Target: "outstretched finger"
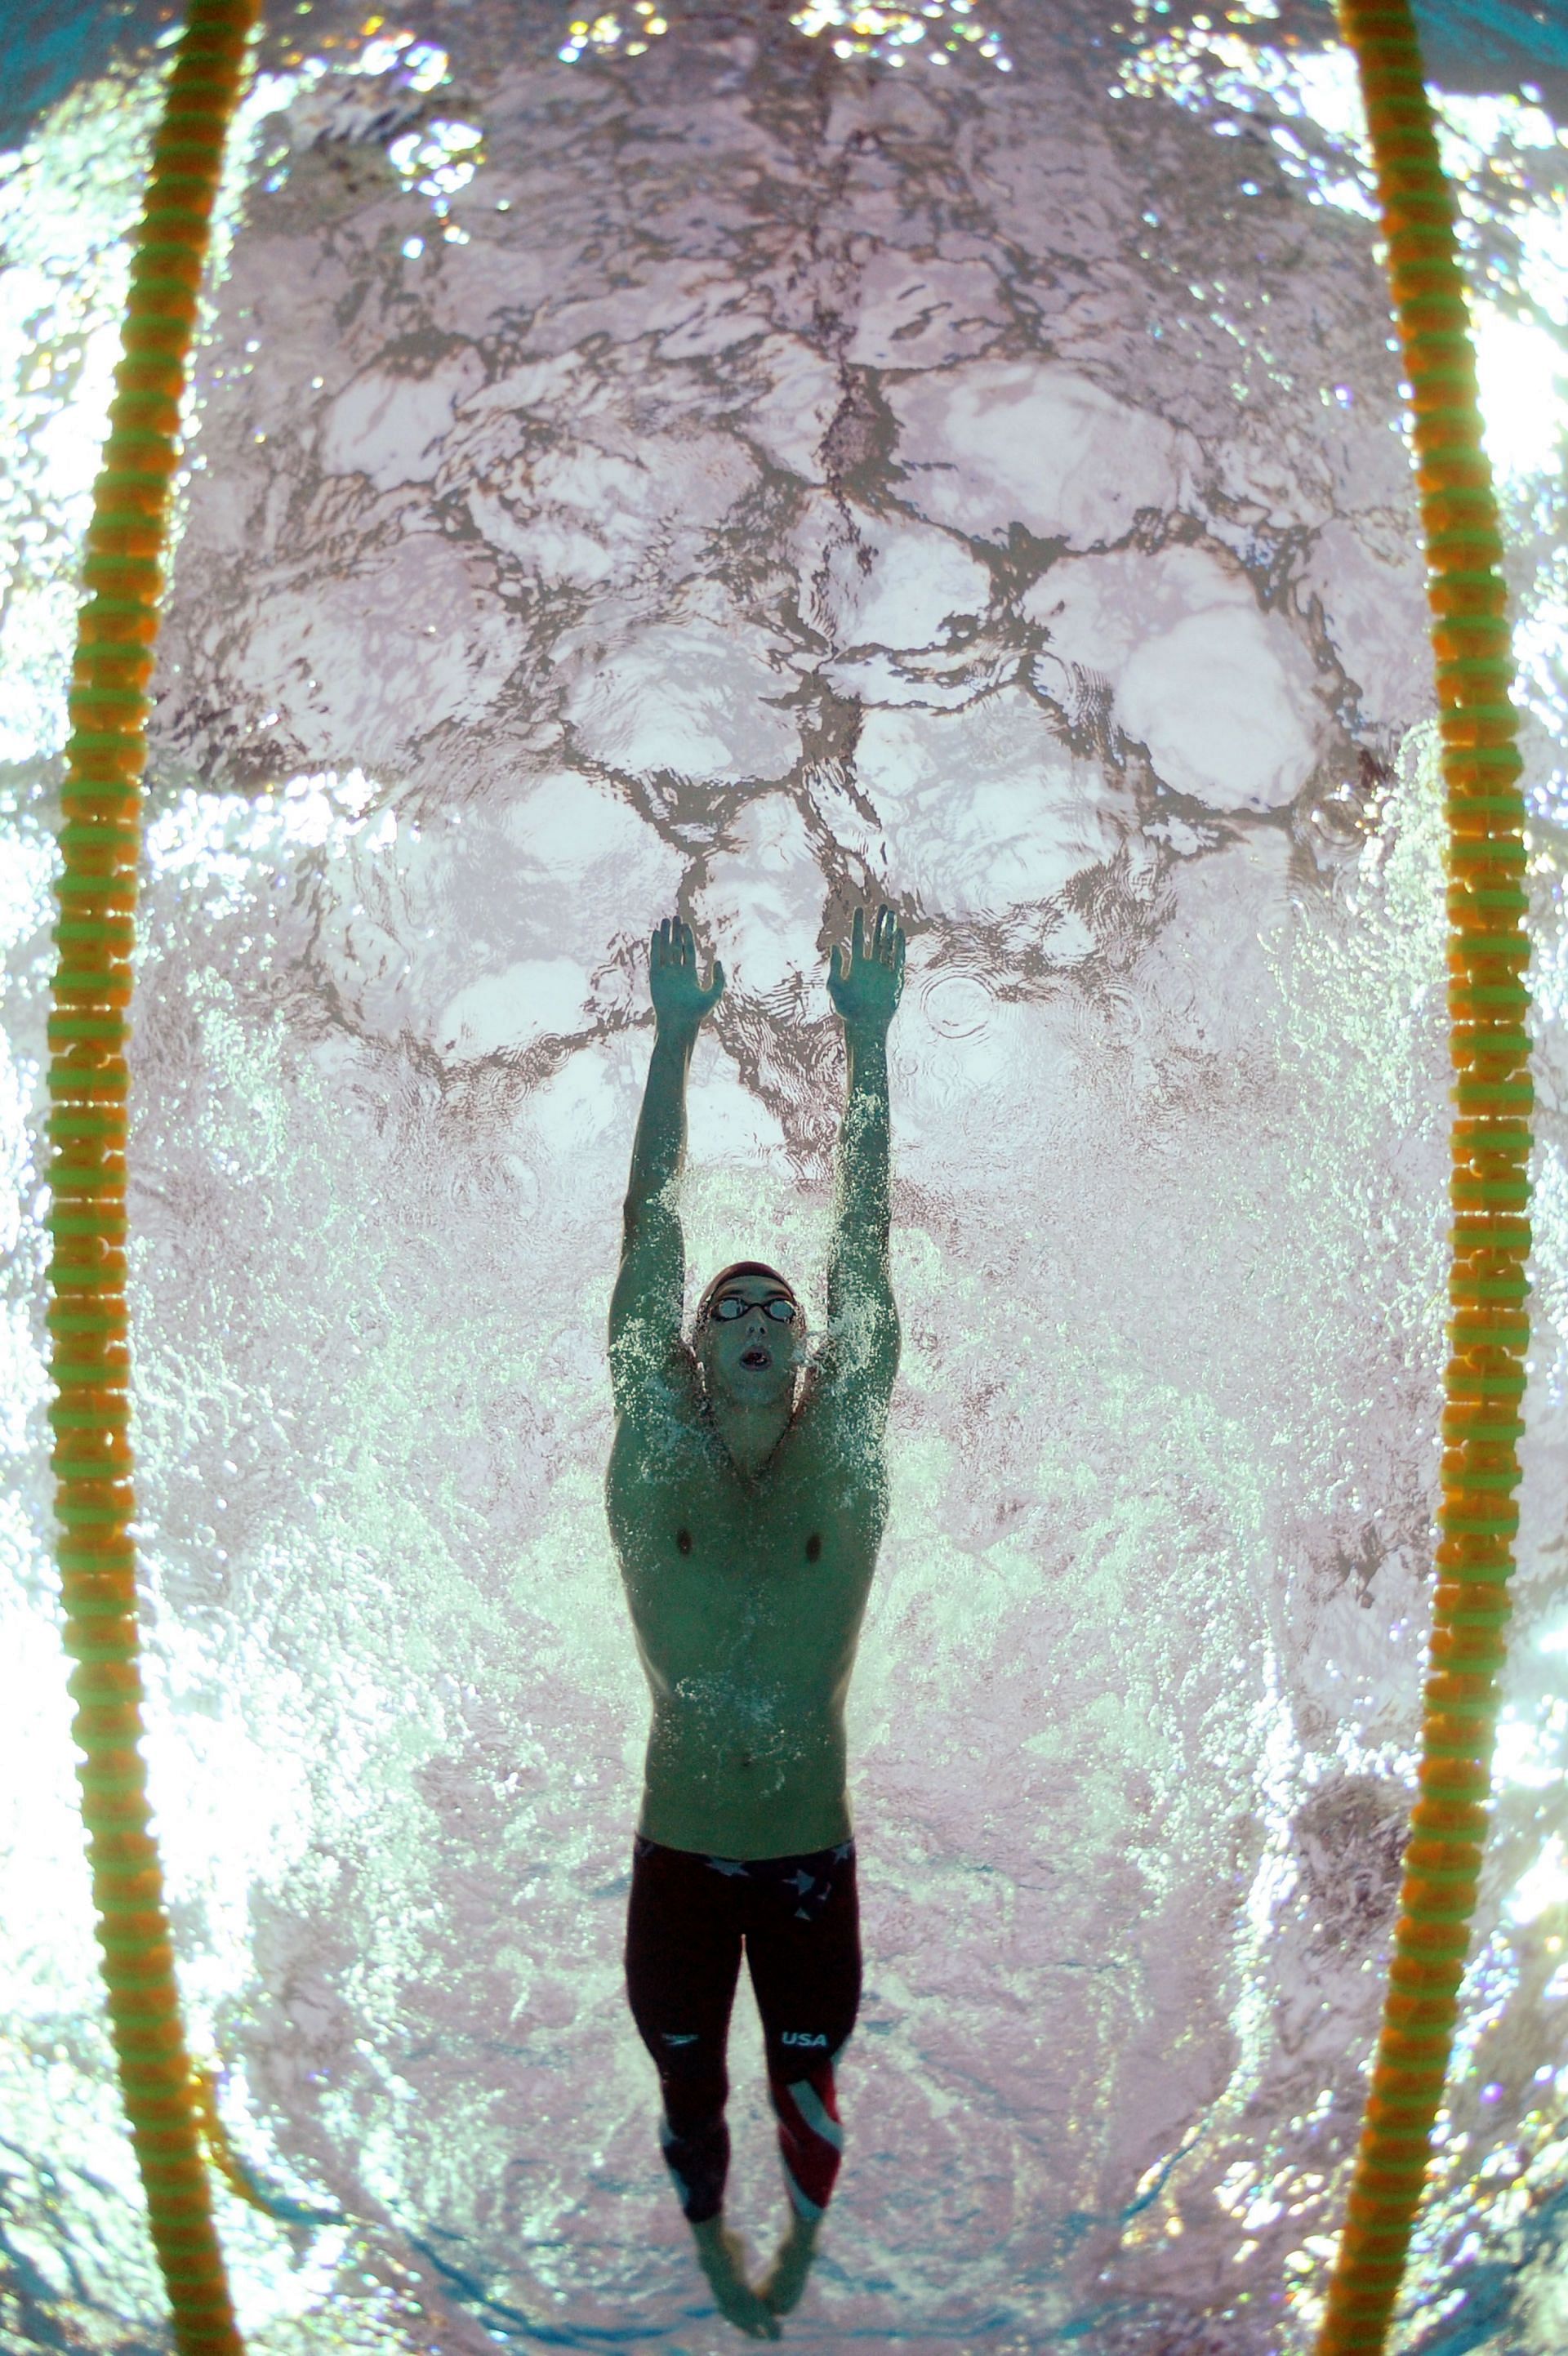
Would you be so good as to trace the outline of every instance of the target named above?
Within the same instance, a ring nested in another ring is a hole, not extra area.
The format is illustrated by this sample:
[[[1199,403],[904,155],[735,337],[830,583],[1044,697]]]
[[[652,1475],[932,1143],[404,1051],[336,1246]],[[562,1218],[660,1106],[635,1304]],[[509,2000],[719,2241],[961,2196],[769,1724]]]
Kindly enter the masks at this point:
[[[865,957],[865,912],[863,907],[857,905],[854,913],[852,941],[852,962],[858,963]]]
[[[707,986],[707,993],[715,1001],[723,993],[725,984],[725,971],[721,961],[715,957],[712,962]]]

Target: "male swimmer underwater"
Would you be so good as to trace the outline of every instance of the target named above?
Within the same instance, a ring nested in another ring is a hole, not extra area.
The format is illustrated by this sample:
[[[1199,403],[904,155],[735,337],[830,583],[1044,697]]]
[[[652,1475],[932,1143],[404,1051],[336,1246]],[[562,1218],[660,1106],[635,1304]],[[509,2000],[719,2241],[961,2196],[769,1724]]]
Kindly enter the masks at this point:
[[[682,1335],[685,1247],[675,1199],[685,1151],[685,1086],[698,1028],[725,989],[721,964],[701,983],[692,930],[676,917],[661,924],[650,947],[656,1036],[632,1157],[622,1256],[610,1311],[610,1364],[618,1422],[607,1482],[607,1510],[653,1708],[627,1927],[626,1966],[631,2012],[659,2071],[663,2104],[660,2139],[711,2286],[725,2315],[752,2337],[774,2339],[801,2294],[843,2150],[832,2068],[856,2019],[861,1978],[854,1848],[845,1787],[843,1706],[886,1513],[885,1430],[900,1344],[889,1269],[889,1109],[886,1040],[902,986],[906,940],[888,908],[878,908],[869,946],[858,909],[849,952],[834,949],[827,987],[844,1030],[847,1066],[823,1344],[808,1366],[804,1317],[793,1288],[767,1264],[745,1260],[720,1271],[703,1294],[690,1344]],[[728,2161],[726,2040],[743,1942],[764,2031],[768,2083],[794,2218],[767,2277],[754,2289],[721,2208]]]

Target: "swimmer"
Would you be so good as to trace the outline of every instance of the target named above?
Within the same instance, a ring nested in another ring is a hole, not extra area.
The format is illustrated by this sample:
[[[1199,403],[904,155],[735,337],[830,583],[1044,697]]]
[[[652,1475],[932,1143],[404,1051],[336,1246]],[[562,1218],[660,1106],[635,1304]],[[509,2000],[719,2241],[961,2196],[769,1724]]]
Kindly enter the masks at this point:
[[[794,1287],[766,1261],[743,1260],[720,1270],[703,1292],[690,1341],[682,1333],[685,1250],[676,1198],[686,1143],[686,1081],[699,1027],[725,990],[721,964],[702,982],[692,929],[676,917],[661,923],[650,946],[655,1040],[634,1147],[620,1266],[611,1304],[609,1351],[617,1423],[607,1483],[607,1507],[653,1708],[627,1922],[626,1965],[629,2008],[660,2073],[662,2149],[720,2309],[749,2337],[774,2339],[802,2293],[843,2147],[832,2069],[854,2027],[861,1985],[854,1846],[846,1791],[843,1707],[887,1508],[885,1430],[900,1344],[891,1285],[887,1033],[901,991],[906,941],[889,909],[879,907],[870,931],[857,909],[849,950],[834,948],[827,988],[843,1027],[847,1071],[822,1340],[810,1355],[804,1311]],[[770,2269],[754,2288],[722,2206],[729,2155],[725,2043],[743,1944],[764,2030],[768,2083],[793,2218]]]

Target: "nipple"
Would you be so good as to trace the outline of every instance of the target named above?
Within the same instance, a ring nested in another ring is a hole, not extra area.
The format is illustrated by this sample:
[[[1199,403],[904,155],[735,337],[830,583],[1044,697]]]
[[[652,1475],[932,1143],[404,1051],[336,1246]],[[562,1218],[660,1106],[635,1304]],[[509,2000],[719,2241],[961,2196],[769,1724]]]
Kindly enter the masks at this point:
[[[814,1563],[820,1558],[822,1551],[822,1539],[820,1534],[812,1533],[806,1542],[805,1551],[807,1561]]]
[[[689,1529],[681,1526],[676,1535],[676,1542],[678,1549],[683,1556],[691,1553],[693,1546],[692,1535]]]

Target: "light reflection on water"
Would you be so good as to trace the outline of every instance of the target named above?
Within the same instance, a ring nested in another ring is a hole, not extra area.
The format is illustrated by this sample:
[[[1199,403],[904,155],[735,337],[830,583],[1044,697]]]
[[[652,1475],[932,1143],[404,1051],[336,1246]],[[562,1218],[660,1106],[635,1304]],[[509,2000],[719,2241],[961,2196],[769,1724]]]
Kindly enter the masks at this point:
[[[986,37],[934,70],[910,10],[672,14],[636,56],[550,9],[510,20],[503,55],[460,12],[320,9],[263,52],[225,235],[232,240],[199,384],[187,520],[166,633],[146,862],[136,1115],[138,1442],[154,1691],[151,1764],[197,2049],[218,2058],[236,2144],[284,2201],[347,2213],[345,2227],[279,2226],[226,2201],[242,2313],[265,2349],[485,2345],[480,2327],[518,2337],[719,2346],[659,2161],[651,2073],[623,2008],[618,1942],[647,1710],[602,1523],[603,1325],[645,1053],[641,942],[677,894],[731,971],[723,1019],[699,1053],[691,1100],[693,1271],[759,1248],[816,1279],[838,1085],[825,940],[862,890],[894,895],[910,933],[909,989],[895,1038],[898,1280],[907,1349],[894,1427],[895,1508],[851,1702],[868,1962],[862,2022],[843,2071],[847,2164],[807,2306],[788,2328],[820,2349],[896,2330],[915,2348],[1032,2345],[1069,2324],[1117,2355],[1305,2347],[1337,2222],[1412,1771],[1441,1362],[1443,1085],[1440,831],[1431,769],[1431,691],[1397,374],[1374,265],[1349,63],[1237,8],[1220,31],[1100,10],[988,10]],[[15,1195],[7,1438],[27,1466],[3,1525],[19,1794],[3,2051],[27,2340],[68,2318],[88,2343],[158,2311],[107,2076],[51,1615],[37,1136],[52,793],[74,579],[156,84],[145,64],[88,81],[0,180],[12,268],[0,282],[15,568],[1,640],[12,829],[2,862]],[[1561,1647],[1547,1602],[1561,1527],[1568,1205],[1553,1121],[1561,1032],[1561,336],[1568,133],[1530,96],[1444,99],[1520,612],[1543,1034],[1538,1294],[1526,1515],[1497,1831],[1439,2171],[1412,2297],[1431,2318],[1500,2266],[1509,2346],[1557,2343],[1550,2277],[1564,1916]],[[734,2202],[750,2230],[777,2204],[748,1995],[736,2018]]]

